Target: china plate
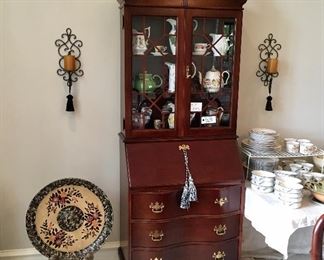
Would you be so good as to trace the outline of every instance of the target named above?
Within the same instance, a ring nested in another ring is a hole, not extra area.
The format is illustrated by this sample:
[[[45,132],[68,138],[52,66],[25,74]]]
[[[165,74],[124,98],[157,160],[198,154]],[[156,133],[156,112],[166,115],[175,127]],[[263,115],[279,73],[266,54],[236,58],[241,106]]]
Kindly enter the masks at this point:
[[[30,204],[26,214],[26,227],[27,233],[33,245],[40,253],[49,258],[53,256],[59,257],[59,259],[82,259],[88,255],[100,249],[100,247],[105,241],[111,232],[113,216],[110,202],[103,191],[89,181],[75,178],[59,179],[51,183],[46,186],[36,194]]]
[[[192,52],[192,55],[199,56],[206,56],[210,54],[212,52],[205,52],[207,53],[203,52]]]
[[[169,53],[165,52],[163,54],[159,52],[152,52],[150,53],[154,56],[164,56],[168,54]]]
[[[276,135],[277,133],[276,131],[272,129],[262,128],[254,128],[250,130],[250,133],[253,133],[251,132],[264,135]]]

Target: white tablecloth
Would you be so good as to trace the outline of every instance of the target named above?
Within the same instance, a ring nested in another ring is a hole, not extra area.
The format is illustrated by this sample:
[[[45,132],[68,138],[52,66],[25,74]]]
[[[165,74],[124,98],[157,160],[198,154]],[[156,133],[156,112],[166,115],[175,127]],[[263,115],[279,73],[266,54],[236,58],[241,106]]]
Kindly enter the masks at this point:
[[[297,229],[314,225],[319,217],[324,213],[324,205],[313,201],[311,196],[304,196],[302,207],[298,209],[291,209],[281,204],[279,200],[275,197],[274,193],[269,193],[265,194],[259,193],[251,189],[247,182],[245,204],[245,217],[250,220],[253,227],[265,237],[265,242],[272,248],[281,253],[286,260],[288,257],[288,245],[290,237]]]

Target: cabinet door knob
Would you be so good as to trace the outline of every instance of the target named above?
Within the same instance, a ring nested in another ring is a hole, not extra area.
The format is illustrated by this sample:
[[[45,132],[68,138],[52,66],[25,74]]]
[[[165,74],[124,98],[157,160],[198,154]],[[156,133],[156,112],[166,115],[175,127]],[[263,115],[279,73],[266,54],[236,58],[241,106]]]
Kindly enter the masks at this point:
[[[161,231],[155,230],[156,231],[151,231],[149,235],[150,236],[152,241],[154,242],[158,242],[162,240],[164,235],[162,229]]]
[[[150,260],[164,260],[161,258],[156,257],[153,259],[154,258],[150,258]]]
[[[225,235],[227,230],[227,228],[225,224],[223,225],[220,224],[217,228],[217,226],[214,227],[214,232],[217,234],[215,235],[221,236]]]
[[[218,253],[214,252],[212,258],[215,259],[220,260],[224,260],[226,255],[225,256],[225,252],[223,250],[222,252],[220,251],[216,252]]]
[[[164,208],[164,204],[162,203],[157,202],[153,203],[153,201],[149,206],[149,207],[152,211],[153,213],[157,214],[162,213]]]
[[[215,204],[219,204],[221,208],[225,203],[229,202],[228,201],[227,197],[223,197],[225,198],[216,199],[214,203]]]

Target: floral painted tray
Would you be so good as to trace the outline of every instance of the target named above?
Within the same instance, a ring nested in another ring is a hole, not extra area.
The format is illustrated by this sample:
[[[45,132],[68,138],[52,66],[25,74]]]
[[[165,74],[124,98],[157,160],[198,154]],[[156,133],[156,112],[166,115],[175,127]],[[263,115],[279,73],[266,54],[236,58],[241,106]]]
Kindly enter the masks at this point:
[[[43,255],[49,257],[55,256],[60,258],[77,259],[82,259],[88,255],[100,249],[100,247],[105,241],[111,232],[112,228],[113,213],[110,201],[104,192],[95,185],[88,181],[75,178],[59,179],[51,183],[38,192],[31,202],[26,214],[26,227],[27,233],[34,247]]]

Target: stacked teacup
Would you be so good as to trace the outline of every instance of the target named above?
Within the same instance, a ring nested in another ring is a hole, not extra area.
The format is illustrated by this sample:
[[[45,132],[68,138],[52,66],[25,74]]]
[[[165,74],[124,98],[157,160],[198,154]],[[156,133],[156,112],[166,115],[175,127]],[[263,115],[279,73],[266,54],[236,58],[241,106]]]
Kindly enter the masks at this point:
[[[305,139],[286,138],[285,139],[285,147],[287,152],[293,154],[298,154],[298,153],[306,155],[310,155],[316,151],[317,149],[317,148],[310,140],[306,139]]]
[[[275,178],[275,174],[271,172],[262,170],[254,170],[252,171],[251,180],[251,188],[256,191],[263,193],[269,193],[274,191]]]
[[[303,195],[302,190],[303,190],[303,186],[300,182],[302,181],[301,180],[295,177],[287,176],[278,176],[276,179],[275,183],[274,192],[276,196],[281,202],[282,204],[291,208],[300,208],[302,204]]]

